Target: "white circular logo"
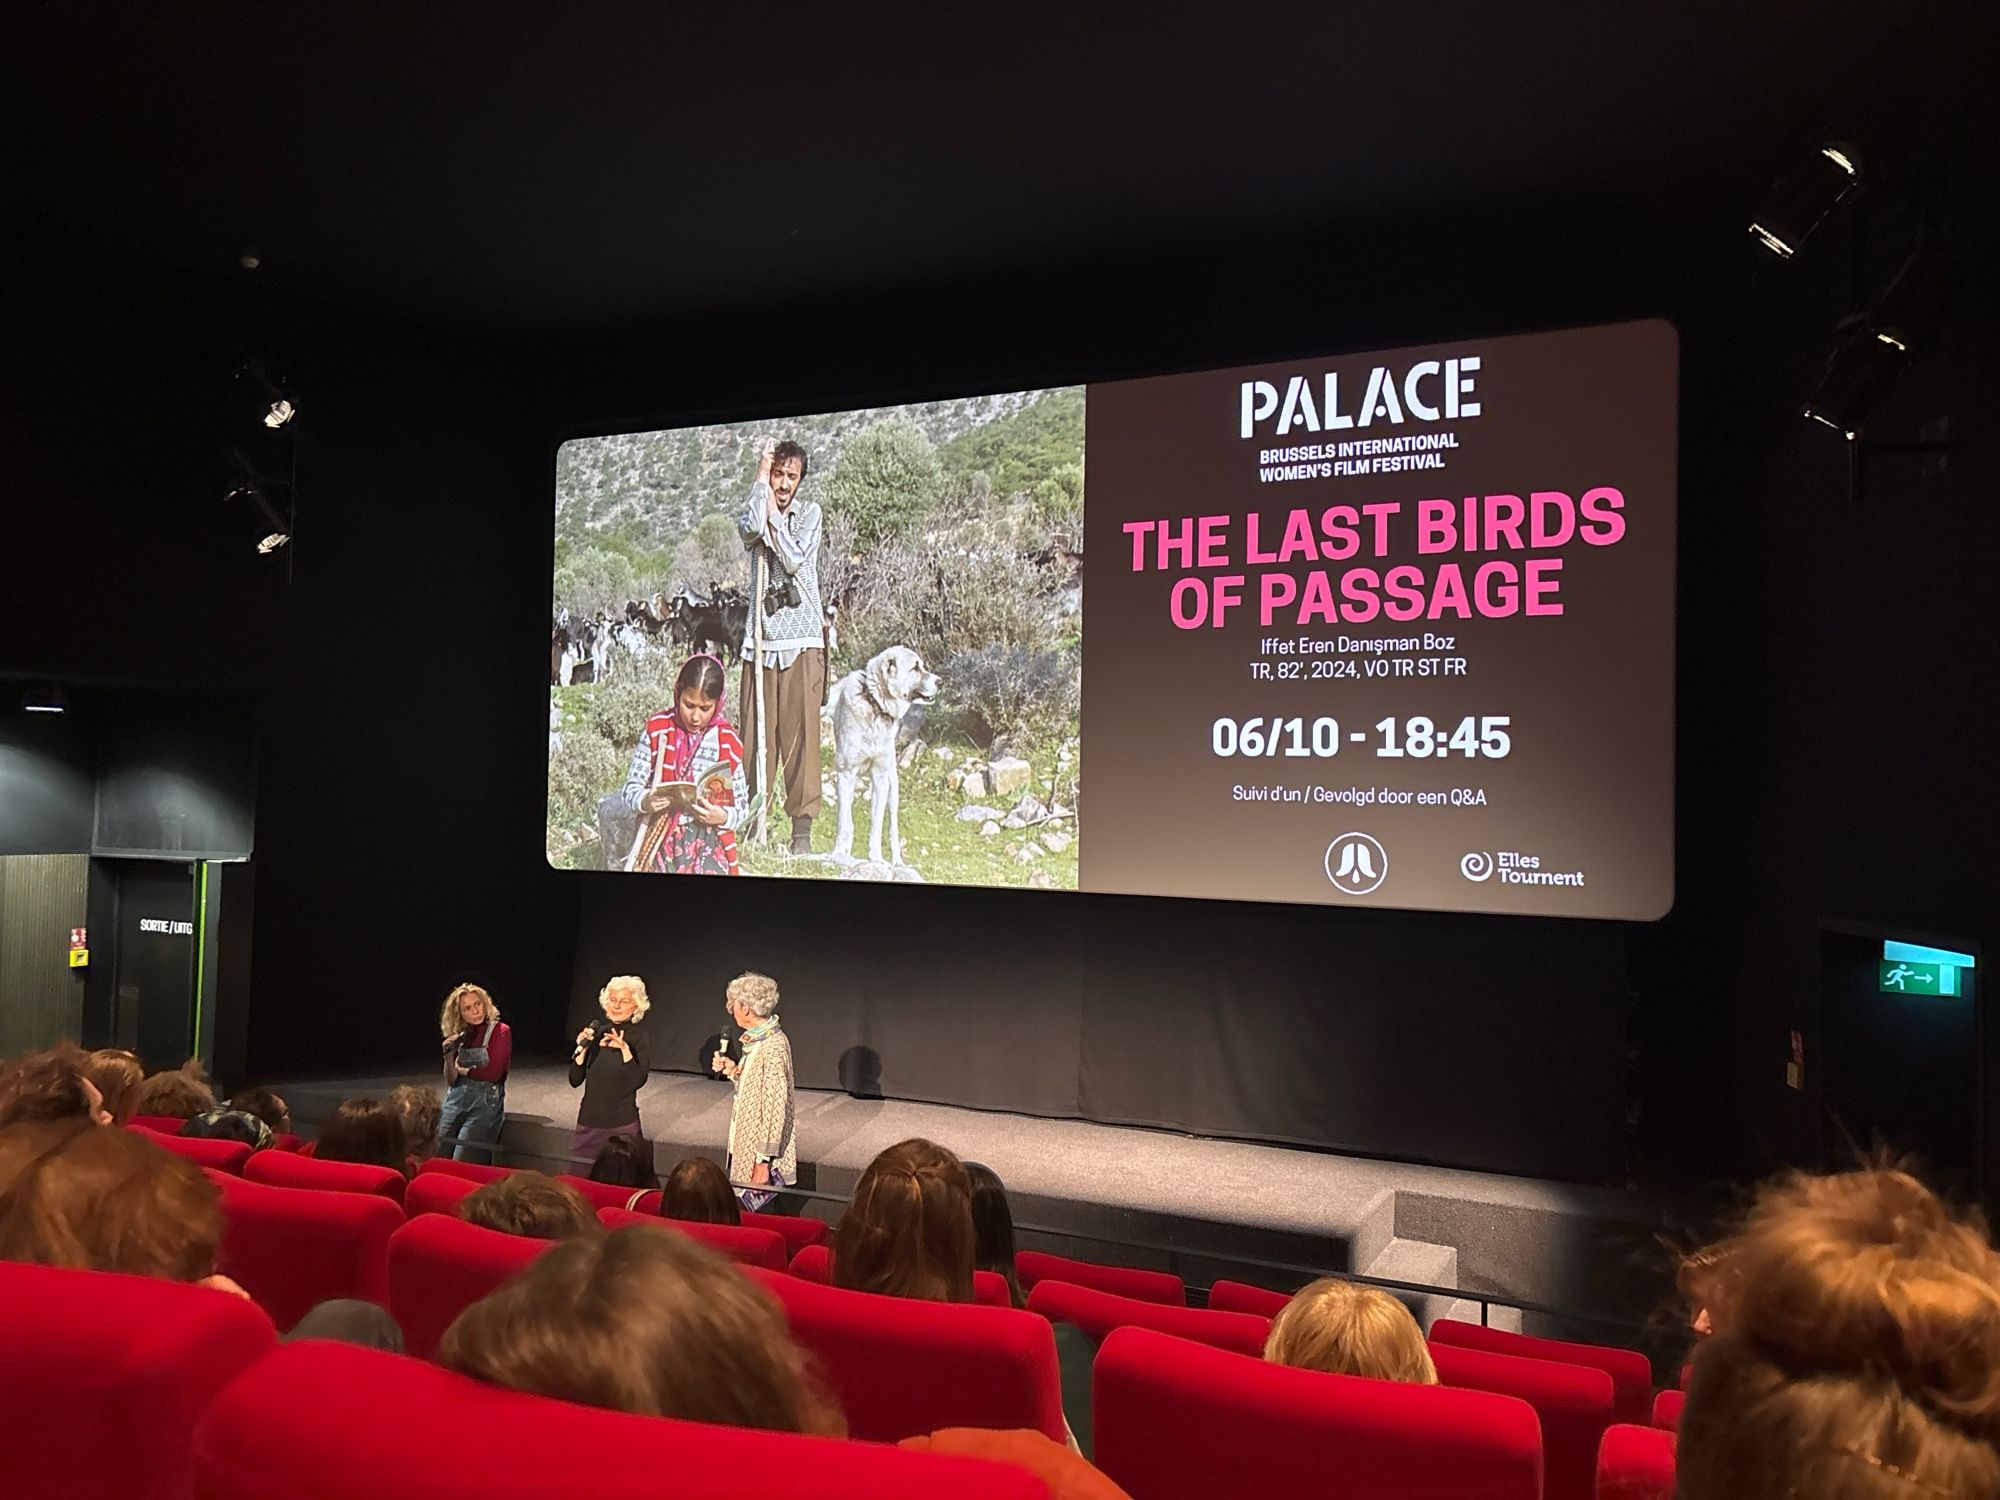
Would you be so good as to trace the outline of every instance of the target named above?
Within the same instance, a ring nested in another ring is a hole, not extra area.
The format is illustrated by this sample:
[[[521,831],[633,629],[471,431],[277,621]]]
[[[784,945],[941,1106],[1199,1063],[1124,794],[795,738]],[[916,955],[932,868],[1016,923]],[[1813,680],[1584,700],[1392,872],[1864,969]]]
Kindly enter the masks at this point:
[[[1388,857],[1380,842],[1365,833],[1349,832],[1339,836],[1329,844],[1324,857],[1324,866],[1328,879],[1340,890],[1349,895],[1367,895],[1381,886],[1388,872]]]
[[[1483,882],[1490,878],[1494,871],[1495,863],[1491,854],[1483,852],[1468,852],[1460,859],[1459,866],[1462,875],[1467,879],[1474,882]]]

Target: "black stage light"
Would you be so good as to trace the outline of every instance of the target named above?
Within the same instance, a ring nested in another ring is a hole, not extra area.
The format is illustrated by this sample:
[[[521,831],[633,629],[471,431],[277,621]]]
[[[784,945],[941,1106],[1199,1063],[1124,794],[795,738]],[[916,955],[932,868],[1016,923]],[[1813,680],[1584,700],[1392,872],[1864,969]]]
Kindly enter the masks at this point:
[[[225,457],[233,476],[224,502],[246,517],[258,554],[269,555],[286,546],[292,539],[293,524],[289,514],[290,485],[260,478],[255,466],[241,449],[230,449]],[[272,495],[273,489],[281,492],[287,502],[282,509]]]
[[[1850,151],[1828,145],[1775,184],[1766,202],[1748,228],[1758,242],[1781,258],[1791,259],[1831,211],[1857,186],[1859,178],[1857,159]]]
[[[1858,441],[1867,419],[1897,382],[1907,362],[1907,347],[1889,334],[1873,332],[1864,328],[1847,336],[1829,358],[1822,379],[1804,408],[1804,416],[1840,432],[1849,442]]]
[[[266,427],[273,430],[281,429],[297,417],[299,409],[281,379],[274,376],[261,361],[248,360],[239,366],[236,375],[238,384],[251,393],[251,414]]]
[[[1830,356],[1820,382],[1804,409],[1804,416],[1839,431],[1849,442],[1859,441],[1864,426],[1900,378],[1914,352],[1932,339],[1950,297],[1951,281],[1943,258],[1920,245],[1909,255],[1887,288],[1866,313],[1843,321],[1841,341]]]

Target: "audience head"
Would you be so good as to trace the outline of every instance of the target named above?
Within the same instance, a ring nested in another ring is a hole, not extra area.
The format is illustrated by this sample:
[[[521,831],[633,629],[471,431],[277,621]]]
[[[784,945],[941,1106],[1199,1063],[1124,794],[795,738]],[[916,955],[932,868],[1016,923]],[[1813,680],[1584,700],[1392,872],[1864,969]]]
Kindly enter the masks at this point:
[[[442,1100],[436,1088],[400,1084],[389,1096],[403,1129],[406,1154],[420,1161],[428,1159],[435,1154],[442,1113]]]
[[[663,1187],[660,1212],[663,1217],[692,1222],[731,1225],[741,1225],[741,1209],[724,1170],[709,1158],[696,1156],[684,1159],[671,1171]]]
[[[216,1100],[198,1060],[191,1059],[178,1069],[157,1073],[145,1080],[137,1093],[132,1112],[137,1115],[172,1118],[186,1120],[216,1107]]]
[[[458,1202],[457,1213],[465,1221],[493,1230],[538,1239],[560,1240],[597,1232],[601,1226],[591,1205],[575,1188],[537,1171],[516,1171],[484,1184]]]
[[[134,1131],[96,1128],[84,1117],[26,1122],[0,1130],[0,1260],[198,1281],[214,1273],[221,1231],[218,1190],[199,1168]]]
[[[1686,1306],[1688,1328],[1699,1338],[1706,1338],[1712,1331],[1711,1306],[1732,1242],[1724,1240],[1689,1252],[1680,1258],[1675,1284]]]
[[[1713,1332],[1698,1348],[1677,1444],[1678,1495],[1685,1500],[1746,1500],[1792,1495],[1822,1500],[1971,1500],[2000,1492],[2000,1262],[1977,1216],[1957,1216],[1916,1179],[1901,1171],[1879,1168],[1823,1177],[1792,1178],[1764,1190],[1705,1284]]]
[[[181,1137],[239,1142],[250,1146],[253,1151],[268,1148],[272,1140],[272,1131],[265,1122],[246,1112],[232,1108],[218,1108],[203,1113],[186,1122],[178,1132]]]
[[[441,1034],[447,1040],[470,1028],[484,1026],[488,1021],[499,1022],[500,1011],[485,989],[477,984],[464,983],[456,986],[445,996],[440,1015]]]
[[[322,1125],[313,1154],[319,1159],[375,1165],[407,1172],[407,1153],[400,1119],[393,1108],[380,1098],[360,1098],[344,1101]]]
[[[273,1090],[267,1087],[256,1087],[239,1091],[229,1100],[229,1108],[249,1114],[264,1122],[275,1135],[292,1131],[291,1116],[287,1102]]]
[[[0,1127],[24,1121],[84,1119],[108,1125],[113,1119],[104,1107],[102,1093],[87,1074],[88,1055],[72,1043],[63,1042],[54,1047],[24,1055],[0,1070]]]
[[[538,1257],[509,1283],[462,1313],[445,1333],[437,1358],[444,1367],[503,1387],[618,1411],[781,1431],[840,1436],[845,1428],[837,1408],[814,1386],[781,1312],[757,1284],[725,1260],[682,1236],[635,1225],[606,1236],[572,1239]]]
[[[964,1166],[952,1152],[927,1140],[909,1139],[885,1150],[865,1169],[841,1222],[833,1253],[832,1278],[836,1286],[934,1301],[969,1302],[973,1299],[974,1241],[970,1182]]]
[[[1438,1384],[1438,1377],[1421,1329],[1405,1305],[1383,1289],[1325,1277],[1303,1288],[1277,1315],[1265,1344],[1264,1359],[1275,1363],[1305,1369],[1422,1384]]]
[[[613,1135],[605,1141],[593,1163],[588,1176],[594,1182],[650,1191],[661,1186],[654,1166],[652,1145],[641,1137],[629,1135]]]
[[[144,1076],[143,1067],[136,1053],[120,1048],[105,1048],[87,1054],[83,1067],[84,1074],[100,1093],[104,1108],[113,1123],[121,1126],[129,1123]]]
[[[1015,1233],[1011,1210],[1004,1183],[992,1169],[982,1164],[967,1161],[964,1165],[969,1178],[975,1242],[975,1269],[1000,1274],[1006,1281],[1015,1306],[1025,1306],[1025,1298],[1020,1287],[1015,1266]]]
[[[405,1352],[404,1336],[399,1324],[385,1309],[371,1302],[345,1298],[325,1300],[312,1307],[284,1337],[285,1343],[309,1339],[335,1341],[400,1355]]]

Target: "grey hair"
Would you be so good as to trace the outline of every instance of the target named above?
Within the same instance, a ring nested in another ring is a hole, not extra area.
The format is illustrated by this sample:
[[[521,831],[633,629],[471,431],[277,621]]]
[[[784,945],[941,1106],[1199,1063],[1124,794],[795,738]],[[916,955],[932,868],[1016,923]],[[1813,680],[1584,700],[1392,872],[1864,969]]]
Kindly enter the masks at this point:
[[[779,991],[776,982],[766,975],[752,971],[742,974],[730,982],[726,990],[726,998],[733,1004],[740,1005],[760,1018],[768,1017],[778,1009]]]
[[[644,981],[636,975],[622,975],[611,978],[604,986],[599,995],[600,1008],[607,1008],[612,995],[618,991],[630,991],[634,997],[634,1020],[642,1020],[651,1006]]]

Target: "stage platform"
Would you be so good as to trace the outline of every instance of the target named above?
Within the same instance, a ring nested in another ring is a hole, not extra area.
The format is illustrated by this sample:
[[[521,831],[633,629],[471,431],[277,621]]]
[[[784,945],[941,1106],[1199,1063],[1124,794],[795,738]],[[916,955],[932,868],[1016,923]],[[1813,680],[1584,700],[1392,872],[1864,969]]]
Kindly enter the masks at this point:
[[[787,1200],[797,1212],[834,1220],[858,1175],[880,1149],[913,1135],[931,1138],[1001,1174],[1013,1200],[1021,1247],[1176,1270],[1195,1288],[1222,1276],[1291,1290],[1313,1274],[1347,1271],[1440,1290],[1405,1297],[1422,1316],[1480,1317],[1482,1298],[1494,1323],[1600,1341],[1654,1312],[1667,1292],[1655,1204],[1629,1192],[1097,1124],[803,1090],[796,1101],[802,1193]],[[569,1158],[569,1141],[578,1099],[561,1065],[517,1065],[509,1081],[501,1160],[551,1170],[588,1170]],[[639,1097],[643,1123],[663,1171],[691,1152],[722,1159],[732,1092],[725,1083],[657,1071]],[[399,1083],[437,1084],[432,1075],[303,1078],[277,1084],[306,1134],[343,1098],[383,1093]],[[1559,1319],[1536,1306],[1576,1315]]]

